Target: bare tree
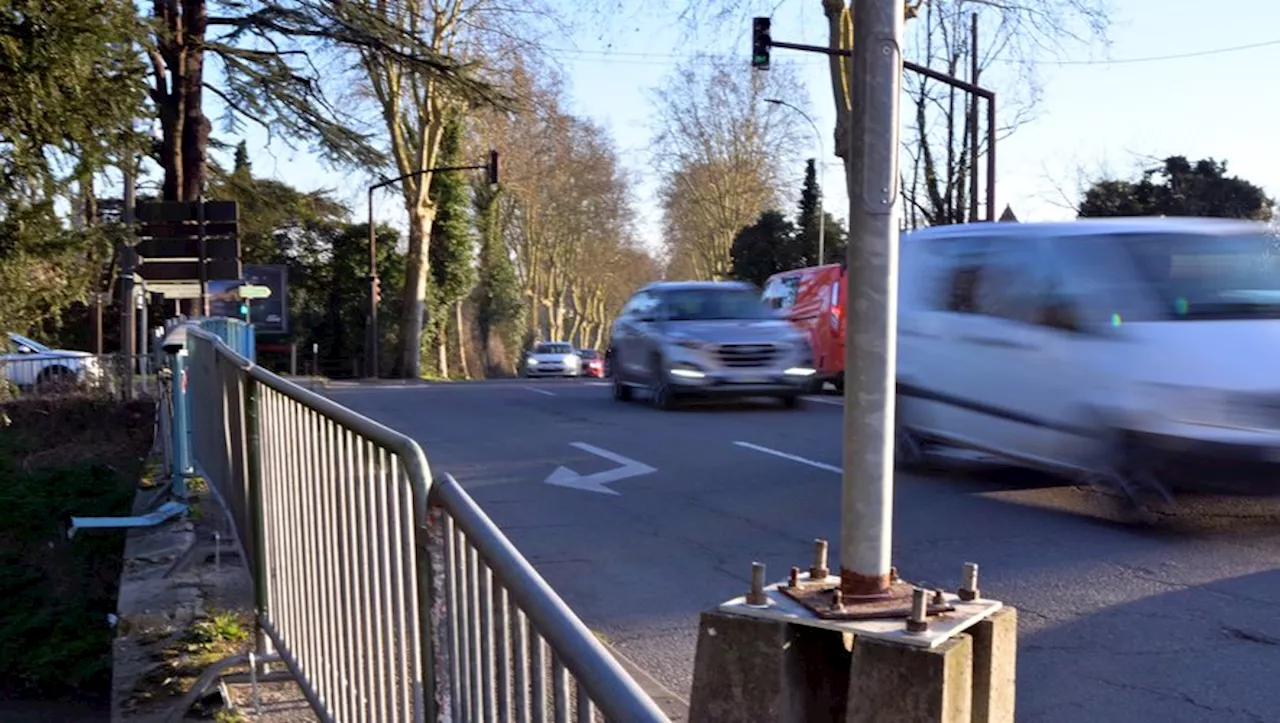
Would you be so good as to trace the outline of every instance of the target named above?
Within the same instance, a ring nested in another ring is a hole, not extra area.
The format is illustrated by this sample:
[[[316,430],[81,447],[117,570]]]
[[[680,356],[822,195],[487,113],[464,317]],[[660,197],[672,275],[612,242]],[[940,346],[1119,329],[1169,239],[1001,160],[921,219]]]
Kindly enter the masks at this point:
[[[998,140],[1008,136],[1032,117],[1042,94],[1037,60],[1073,44],[1085,44],[1105,36],[1108,20],[1098,0],[1023,0],[1019,2],[996,2],[992,0],[931,0],[917,10],[917,20],[911,24],[907,46],[909,56],[918,63],[987,87],[998,86]],[[904,176],[905,224],[910,227],[973,221],[974,197],[983,192],[983,185],[973,186],[973,165],[988,153],[984,111],[968,94],[953,87],[909,72],[904,79],[909,129],[904,135]],[[978,22],[977,77],[973,77],[973,24],[975,14]],[[976,158],[969,140],[971,132],[977,132],[979,141]]]
[[[796,73],[782,66],[764,74],[750,72],[745,62],[696,57],[678,67],[654,94],[657,121],[652,146],[656,170],[662,175],[661,203],[669,242],[684,247],[672,255],[687,259],[698,278],[720,279],[728,275],[732,238],[741,228],[752,223],[761,212],[782,201],[783,188],[791,184],[795,174],[787,172],[783,164],[797,152],[803,141],[796,114],[763,101],[770,97],[799,103],[805,91]]]
[[[528,55],[510,64],[504,71],[521,109],[516,113],[484,113],[479,116],[473,142],[499,148],[504,155],[503,227],[527,301],[527,337],[559,338],[586,345],[600,336],[603,317],[613,310],[614,260],[633,247],[634,223],[630,180],[624,173],[612,140],[600,126],[572,115],[564,109],[565,93],[560,75]]]

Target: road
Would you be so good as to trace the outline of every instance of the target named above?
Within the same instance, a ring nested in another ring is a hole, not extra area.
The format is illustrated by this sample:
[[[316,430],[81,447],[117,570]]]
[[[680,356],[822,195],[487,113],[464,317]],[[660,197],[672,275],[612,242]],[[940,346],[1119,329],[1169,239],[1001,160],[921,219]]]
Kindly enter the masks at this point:
[[[616,403],[602,382],[548,381],[330,389],[332,398],[414,437],[422,444],[436,473],[452,472],[580,616],[615,647],[680,696],[688,696],[699,612],[746,591],[752,560],[766,562],[770,580],[782,579],[791,565],[807,566],[814,537],[829,537],[837,559],[841,399],[824,396],[793,412],[774,405],[726,405],[661,413],[642,403]],[[1197,500],[1182,516],[1153,528],[1125,527],[1108,518],[1106,497],[1025,473],[997,470],[931,477],[900,476],[895,494],[895,563],[906,579],[936,587],[956,588],[964,561],[980,562],[982,592],[1020,610],[1018,720],[1031,723],[1188,722],[1276,721],[1280,713],[1280,504],[1247,500]],[[607,484],[617,495],[544,483],[561,465],[584,476],[617,467],[592,449],[635,460],[653,471]]]

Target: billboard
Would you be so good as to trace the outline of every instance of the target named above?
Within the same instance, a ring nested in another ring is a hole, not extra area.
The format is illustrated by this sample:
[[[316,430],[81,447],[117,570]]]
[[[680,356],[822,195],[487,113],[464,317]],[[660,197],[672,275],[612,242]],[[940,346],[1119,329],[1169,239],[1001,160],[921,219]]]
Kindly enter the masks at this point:
[[[242,280],[232,281],[209,281],[208,286],[211,315],[232,318],[243,318],[239,312],[240,299],[236,290],[241,284],[263,286],[271,289],[271,297],[264,299],[255,299],[250,302],[250,319],[259,335],[283,335],[289,332],[288,295],[288,268],[283,265],[243,265]]]

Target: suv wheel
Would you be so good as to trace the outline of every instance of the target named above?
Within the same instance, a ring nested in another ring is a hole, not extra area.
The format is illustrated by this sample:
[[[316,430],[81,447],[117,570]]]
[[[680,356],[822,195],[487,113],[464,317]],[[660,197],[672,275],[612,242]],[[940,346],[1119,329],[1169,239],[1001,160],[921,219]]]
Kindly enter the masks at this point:
[[[782,397],[783,406],[787,409],[798,409],[803,407],[803,398],[799,395],[792,394]]]
[[[652,360],[650,366],[649,393],[650,403],[655,407],[662,410],[672,410],[678,405],[675,392],[668,380],[660,357],[655,356]]]

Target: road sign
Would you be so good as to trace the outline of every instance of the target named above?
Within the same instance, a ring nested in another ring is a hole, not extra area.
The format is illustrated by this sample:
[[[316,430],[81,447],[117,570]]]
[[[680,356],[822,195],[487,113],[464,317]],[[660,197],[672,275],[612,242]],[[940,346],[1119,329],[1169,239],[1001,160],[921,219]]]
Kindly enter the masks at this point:
[[[140,223],[138,232],[139,242],[135,249],[141,262],[136,274],[151,285],[154,291],[167,294],[181,286],[213,281],[237,280],[241,277],[240,250],[238,235],[238,203],[225,201],[194,202],[145,202],[137,205],[136,215]]]
[[[272,294],[270,287],[250,284],[243,284],[237,288],[240,299],[263,299],[270,298]]]

